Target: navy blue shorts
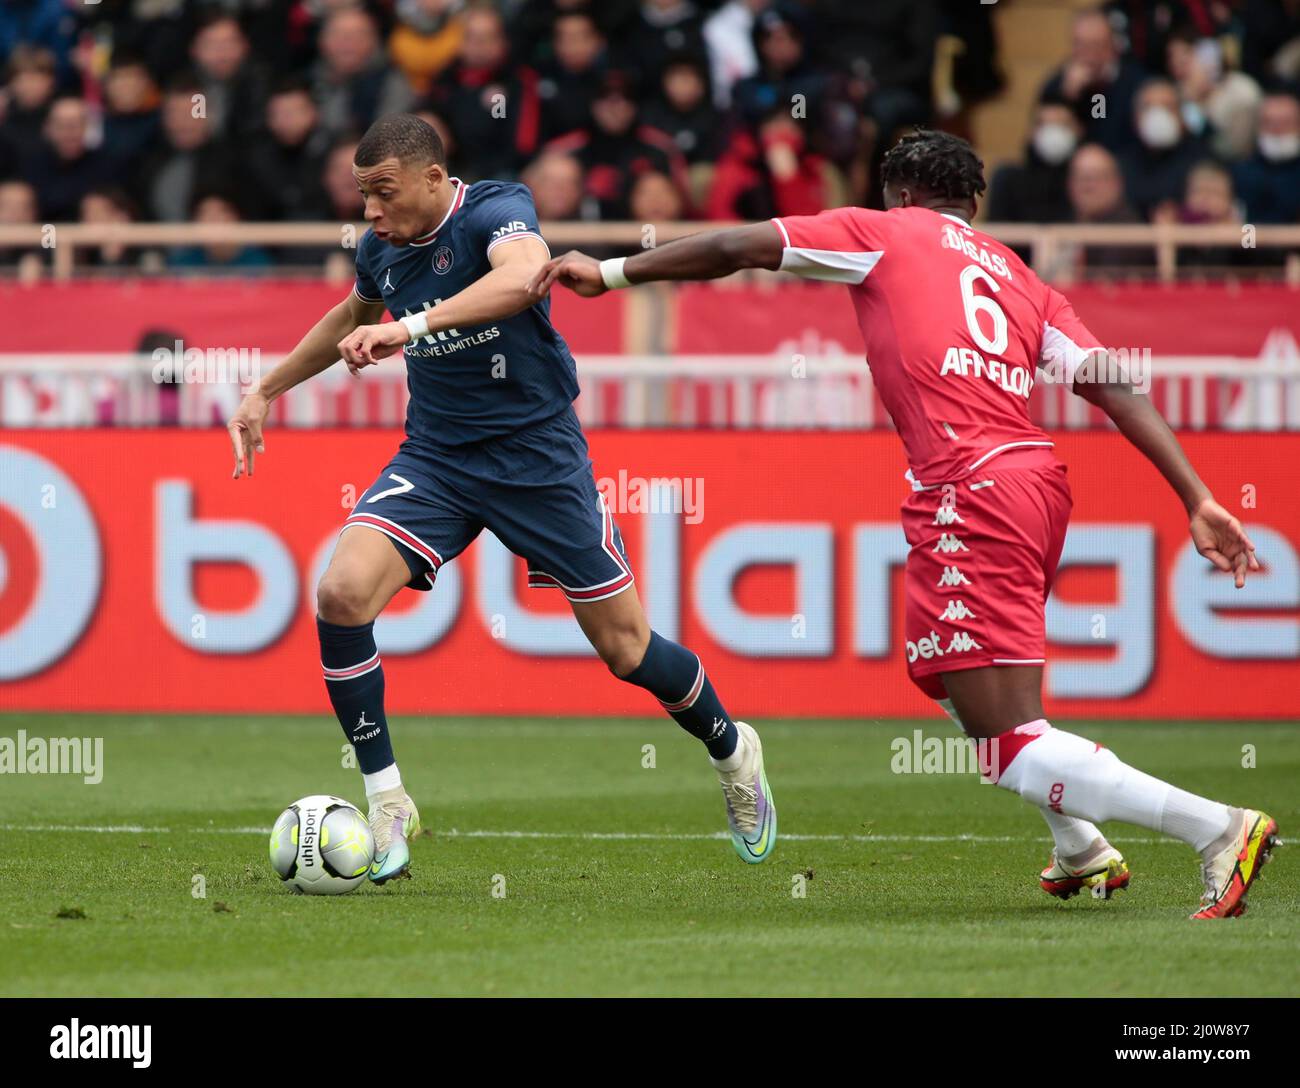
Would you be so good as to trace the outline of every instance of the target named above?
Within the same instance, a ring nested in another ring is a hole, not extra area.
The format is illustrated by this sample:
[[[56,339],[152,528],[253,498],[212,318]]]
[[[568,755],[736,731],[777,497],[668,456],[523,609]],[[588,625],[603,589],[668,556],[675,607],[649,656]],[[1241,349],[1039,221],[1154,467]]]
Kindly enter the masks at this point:
[[[462,552],[487,527],[508,549],[528,562],[528,586],[560,588],[571,602],[591,602],[611,597],[634,584],[620,533],[595,482],[585,439],[575,415],[570,411],[513,434],[459,447],[438,447],[409,438],[354,507],[342,530],[363,524],[388,535],[411,569],[410,588],[432,590],[440,566]]]

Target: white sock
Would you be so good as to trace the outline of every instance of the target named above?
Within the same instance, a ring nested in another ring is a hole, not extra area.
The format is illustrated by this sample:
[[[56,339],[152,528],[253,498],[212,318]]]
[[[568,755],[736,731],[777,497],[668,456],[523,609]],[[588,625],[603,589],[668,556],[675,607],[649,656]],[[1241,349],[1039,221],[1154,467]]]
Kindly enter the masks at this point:
[[[401,786],[401,778],[396,762],[372,774],[363,774],[363,778],[368,802],[372,802],[378,794]]]
[[[720,760],[709,757],[712,764],[719,772],[730,773],[740,768],[743,759],[742,740],[738,740],[737,746],[731,755]]]
[[[1200,852],[1227,829],[1231,816],[1229,807],[1188,793],[1124,764],[1113,752],[1081,737],[1051,727],[1044,719],[1020,727],[999,738],[1002,762],[997,784],[1017,793],[1035,805],[1094,822],[1117,819],[1182,839]]]
[[[1105,841],[1102,832],[1091,822],[1075,817],[1057,813],[1046,807],[1040,807],[1039,810],[1048,825],[1054,840],[1057,857],[1061,859],[1074,858],[1082,854],[1099,839]]]
[[[1082,853],[1099,838],[1104,838],[1101,831],[1093,824],[1085,820],[1057,813],[1046,807],[1039,807],[1052,835],[1058,858],[1073,857]],[[965,729],[950,699],[939,699],[939,705],[964,734]]]

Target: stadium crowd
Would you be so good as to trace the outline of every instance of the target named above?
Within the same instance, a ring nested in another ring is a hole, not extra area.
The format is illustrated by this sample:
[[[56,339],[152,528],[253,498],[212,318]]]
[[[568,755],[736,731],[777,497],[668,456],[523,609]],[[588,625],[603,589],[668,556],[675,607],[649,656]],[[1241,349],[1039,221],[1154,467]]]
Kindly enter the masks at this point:
[[[1002,88],[989,6],[959,0],[228,0],[10,0],[0,7],[0,223],[358,219],[363,211],[350,168],[357,138],[376,117],[396,110],[415,110],[441,131],[457,176],[523,179],[545,220],[745,219],[812,212],[841,203],[878,204],[873,169],[893,133],[911,124],[963,125],[960,111]],[[1300,223],[1300,0],[1116,0],[1075,17],[1059,69],[1041,89],[1021,162],[1002,166],[992,178],[986,214],[998,221],[1116,223],[1154,221]],[[214,246],[171,252],[171,267],[250,271],[282,258],[252,247]],[[950,100],[935,103],[932,77],[940,35],[960,39]],[[120,246],[96,250],[89,263],[112,267],[137,264],[142,255]],[[1206,253],[1206,262],[1233,261],[1233,253]]]

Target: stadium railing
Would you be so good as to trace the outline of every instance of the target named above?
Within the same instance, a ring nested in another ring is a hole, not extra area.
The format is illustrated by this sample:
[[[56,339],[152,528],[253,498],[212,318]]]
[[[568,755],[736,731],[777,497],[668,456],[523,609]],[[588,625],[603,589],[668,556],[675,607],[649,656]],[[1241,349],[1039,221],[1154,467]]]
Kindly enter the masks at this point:
[[[1173,282],[1186,267],[1179,264],[1180,251],[1188,249],[1245,250],[1279,250],[1287,255],[1280,271],[1287,282],[1300,283],[1300,226],[1153,224],[1114,225],[978,223],[978,227],[1011,246],[1026,247],[1034,270],[1050,282],[1068,282],[1076,268],[1075,256],[1083,247],[1149,251],[1154,259],[1153,273],[1160,281]],[[82,224],[0,224],[0,250],[47,250],[50,254],[49,276],[68,280],[79,273],[78,252],[113,243],[134,247],[175,247],[217,244],[333,250],[354,249],[366,226],[326,222],[212,224],[182,223]],[[542,223],[543,231],[555,252],[584,247],[619,248],[630,251],[669,240],[703,230],[737,225],[730,222],[680,222],[657,224],[626,222],[585,223],[564,221]]]

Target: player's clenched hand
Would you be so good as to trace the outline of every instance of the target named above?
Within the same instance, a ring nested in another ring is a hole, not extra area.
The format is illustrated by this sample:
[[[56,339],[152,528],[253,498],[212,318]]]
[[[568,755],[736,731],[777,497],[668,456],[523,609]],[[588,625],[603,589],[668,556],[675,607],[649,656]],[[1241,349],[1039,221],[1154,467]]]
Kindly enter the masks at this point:
[[[1192,513],[1189,529],[1193,542],[1199,553],[1207,558],[1220,570],[1233,574],[1236,588],[1244,587],[1247,571],[1261,569],[1255,554],[1255,547],[1246,534],[1239,520],[1212,499],[1205,499]]]
[[[562,256],[549,260],[529,282],[528,291],[536,297],[545,296],[552,286],[557,282],[583,297],[594,297],[607,291],[600,269],[600,261],[578,251],[572,251]]]
[[[228,432],[232,443],[235,459],[235,464],[232,478],[237,479],[243,474],[253,475],[255,454],[264,452],[264,443],[262,435],[262,427],[269,410],[270,402],[266,396],[259,392],[253,392],[244,396],[237,410],[228,422]]]
[[[402,349],[409,337],[406,327],[401,322],[388,322],[380,324],[360,326],[338,343],[339,354],[355,377],[361,367],[376,364],[379,360],[392,356]]]

